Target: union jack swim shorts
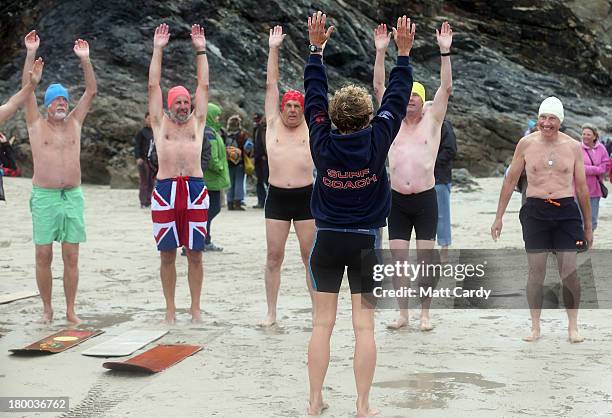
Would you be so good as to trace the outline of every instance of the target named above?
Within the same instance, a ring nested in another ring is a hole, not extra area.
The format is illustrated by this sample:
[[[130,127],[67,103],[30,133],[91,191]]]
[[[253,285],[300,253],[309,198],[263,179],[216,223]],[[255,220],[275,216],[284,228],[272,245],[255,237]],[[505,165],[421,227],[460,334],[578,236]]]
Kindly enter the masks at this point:
[[[208,218],[209,198],[207,189],[202,178],[190,177],[177,177],[158,180],[152,195],[152,209],[153,231],[158,251],[169,251],[184,246],[192,250],[203,251],[207,232],[206,228]]]

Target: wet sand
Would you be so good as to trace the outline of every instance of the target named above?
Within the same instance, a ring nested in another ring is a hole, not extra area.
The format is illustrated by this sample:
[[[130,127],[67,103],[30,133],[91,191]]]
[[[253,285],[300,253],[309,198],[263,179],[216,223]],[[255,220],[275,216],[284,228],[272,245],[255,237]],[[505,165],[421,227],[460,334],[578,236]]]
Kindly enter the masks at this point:
[[[164,302],[158,272],[158,256],[153,243],[149,210],[140,210],[136,190],[111,190],[107,187],[85,185],[88,242],[82,246],[77,311],[89,327],[104,329],[105,333],[63,353],[39,357],[15,357],[7,349],[24,346],[65,327],[61,256],[56,243],[53,273],[55,321],[52,325],[35,324],[42,312],[38,296],[0,306],[0,396],[69,396],[71,411],[64,416],[156,417],[181,416],[264,417],[304,417],[308,395],[306,355],[310,332],[310,304],[295,234],[290,234],[282,275],[278,326],[266,331],[254,326],[265,314],[263,267],[266,256],[263,211],[251,209],[245,212],[222,212],[213,223],[214,242],[226,248],[223,253],[204,253],[205,280],[202,301],[204,324],[192,325],[188,319],[189,294],[186,277],[186,259],[179,256],[177,290],[178,321],[158,343],[201,344],[205,349],[162,373],[146,376],[103,370],[104,359],[82,356],[80,352],[130,329],[163,329]],[[397,314],[386,309],[377,313],[378,363],[370,400],[386,417],[497,416],[606,416],[612,412],[612,310],[583,310],[580,314],[581,331],[587,339],[583,344],[568,343],[565,312],[551,309],[542,314],[542,340],[531,344],[520,341],[530,327],[528,310],[433,310],[434,331],[426,333],[417,332],[417,321],[397,333],[384,328]],[[29,203],[30,179],[4,179],[8,203],[0,202],[0,294],[36,289]],[[493,243],[488,232],[494,217],[501,179],[479,179],[482,192],[452,194],[454,248],[522,248],[518,212],[521,197],[515,193],[505,217],[501,242]],[[330,405],[325,417],[348,417],[354,412],[355,392],[352,364],[353,340],[348,289],[345,281],[339,303],[338,317],[332,340],[331,362],[324,388],[324,398]],[[612,201],[601,200],[599,228],[594,235],[597,249],[612,249]],[[33,412],[10,416],[37,416]]]

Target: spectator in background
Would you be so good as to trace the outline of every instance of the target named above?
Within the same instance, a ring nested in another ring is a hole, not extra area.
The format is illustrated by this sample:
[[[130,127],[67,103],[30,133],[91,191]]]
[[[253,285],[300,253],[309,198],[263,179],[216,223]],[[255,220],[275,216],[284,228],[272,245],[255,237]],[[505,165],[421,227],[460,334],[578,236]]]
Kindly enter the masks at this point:
[[[441,129],[441,141],[438,150],[434,169],[435,183],[435,190],[437,195],[438,217],[436,235],[438,244],[441,248],[440,256],[442,261],[448,261],[448,248],[451,244],[451,222],[450,197],[452,182],[452,162],[457,153],[457,144],[455,135],[451,124],[448,120],[444,120]]]
[[[222,251],[223,248],[215,245],[212,241],[211,224],[212,220],[220,213],[221,207],[221,191],[230,186],[230,181],[226,153],[225,142],[221,135],[221,125],[219,121],[222,110],[219,106],[213,103],[209,103],[205,130],[204,135],[205,142],[210,143],[210,160],[204,174],[204,179],[208,189],[210,203],[208,212],[207,235],[205,241],[204,251]]]
[[[599,203],[602,196],[605,197],[602,188],[604,177],[608,171],[609,161],[608,153],[605,147],[598,141],[599,137],[598,131],[595,126],[585,123],[582,127],[582,148],[585,171],[590,200],[592,217],[592,229],[595,231],[598,219]]]
[[[605,146],[609,156],[612,155],[612,137],[608,137],[604,142],[603,140],[604,146]],[[611,167],[612,169],[612,164]]]
[[[4,134],[0,133],[0,170],[2,170],[4,176],[11,177],[17,177],[21,176],[21,170],[17,165],[15,160],[14,153],[12,146],[15,139],[13,136],[9,141]]]
[[[537,130],[537,121],[532,119],[529,119],[528,122],[527,130],[524,132],[523,136],[526,136],[532,133]]]
[[[267,194],[269,172],[265,139],[266,131],[266,122],[261,113],[256,113],[253,120],[254,122],[253,136],[254,144],[254,154],[255,172],[257,180],[256,188],[258,201],[254,208],[262,209],[264,206]]]
[[[151,204],[151,198],[156,172],[149,163],[149,158],[152,151],[153,143],[153,135],[150,122],[149,112],[146,112],[144,118],[144,127],[140,129],[134,138],[134,150],[139,176],[139,197],[141,208],[149,208]]]
[[[247,132],[243,130],[241,123],[242,121],[240,116],[236,114],[230,117],[227,122],[225,142],[229,169],[230,183],[230,187],[227,193],[227,198],[228,210],[239,210],[244,211],[243,202],[245,195],[245,173],[244,158],[246,157],[245,150],[245,145],[250,138]]]

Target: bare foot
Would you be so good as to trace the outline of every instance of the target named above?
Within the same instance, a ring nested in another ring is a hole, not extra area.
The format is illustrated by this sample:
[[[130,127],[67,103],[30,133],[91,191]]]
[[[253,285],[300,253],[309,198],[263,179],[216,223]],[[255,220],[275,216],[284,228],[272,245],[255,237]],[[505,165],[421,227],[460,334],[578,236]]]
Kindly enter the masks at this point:
[[[365,418],[379,415],[380,414],[380,410],[371,408],[368,408],[364,410],[357,410],[356,418]]]
[[[573,329],[575,330],[569,330],[569,341],[572,343],[580,343],[584,341],[585,339],[584,337],[579,334],[577,329]]]
[[[321,413],[325,410],[329,408],[329,406],[326,402],[320,401],[322,402],[313,405],[313,404],[309,402],[309,407],[308,405],[307,411],[308,415],[315,416],[321,415]]]
[[[267,328],[272,326],[276,324],[276,319],[275,315],[272,315],[268,314],[265,319],[257,323],[257,326]]]
[[[173,311],[167,310],[165,316],[165,323],[169,325],[173,325],[177,322],[176,321],[175,311]]]
[[[76,324],[78,324],[82,322],[82,320],[73,312],[71,312],[66,314],[66,319],[70,322]]]
[[[421,317],[420,322],[420,330],[423,332],[427,332],[433,330],[433,325],[432,325],[429,317]]]
[[[191,311],[192,317],[191,322],[195,324],[199,324],[203,322],[201,316],[201,314],[200,309],[195,309],[197,310],[191,309]]]
[[[387,325],[387,329],[394,330],[398,330],[404,327],[408,326],[409,321],[407,317],[400,316],[396,321]]]
[[[41,319],[38,320],[37,323],[48,324],[52,323],[53,319],[53,310],[49,309],[50,310],[44,310]]]
[[[534,342],[538,340],[541,337],[540,330],[539,328],[535,329],[532,329],[532,331],[531,335],[526,336],[522,338],[523,341],[530,342]]]

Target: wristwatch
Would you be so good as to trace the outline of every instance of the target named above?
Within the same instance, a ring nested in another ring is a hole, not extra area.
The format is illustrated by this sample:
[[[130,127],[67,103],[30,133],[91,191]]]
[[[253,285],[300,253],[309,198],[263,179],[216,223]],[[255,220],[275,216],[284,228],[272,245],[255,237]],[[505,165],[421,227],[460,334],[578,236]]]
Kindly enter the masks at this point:
[[[309,45],[309,50],[311,54],[318,53],[322,53],[323,51],[324,50],[320,47],[312,44]]]

